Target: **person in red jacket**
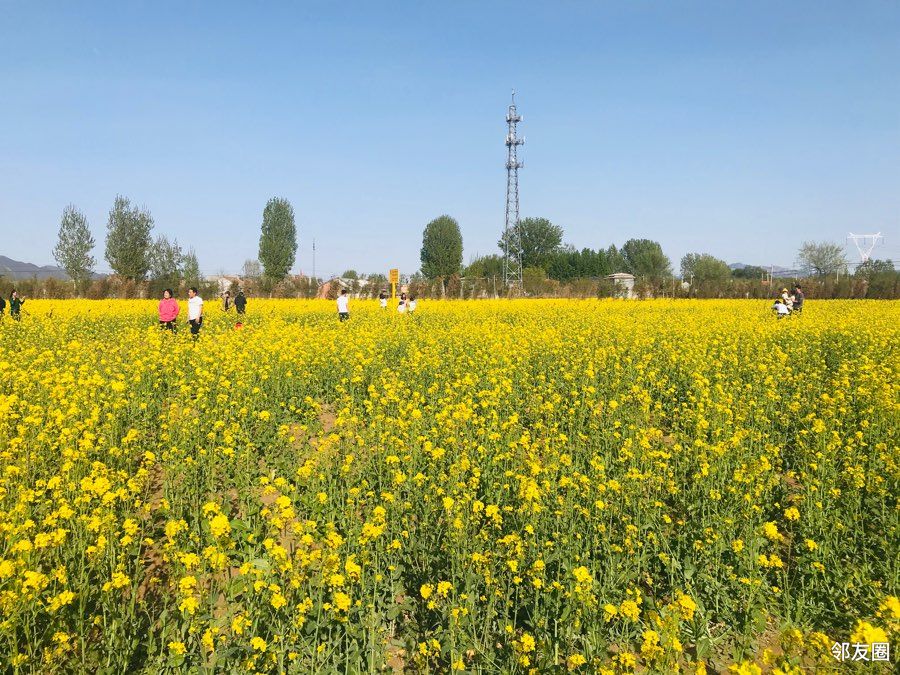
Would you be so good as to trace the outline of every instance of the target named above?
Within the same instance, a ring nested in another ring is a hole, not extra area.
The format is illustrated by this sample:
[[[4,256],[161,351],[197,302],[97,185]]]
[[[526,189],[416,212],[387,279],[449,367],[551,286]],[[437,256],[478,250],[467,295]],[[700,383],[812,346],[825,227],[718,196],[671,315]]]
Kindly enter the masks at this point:
[[[158,309],[160,328],[169,330],[174,332],[176,329],[176,324],[175,322],[180,310],[179,304],[174,297],[171,289],[166,289],[163,293],[163,298],[160,300]]]

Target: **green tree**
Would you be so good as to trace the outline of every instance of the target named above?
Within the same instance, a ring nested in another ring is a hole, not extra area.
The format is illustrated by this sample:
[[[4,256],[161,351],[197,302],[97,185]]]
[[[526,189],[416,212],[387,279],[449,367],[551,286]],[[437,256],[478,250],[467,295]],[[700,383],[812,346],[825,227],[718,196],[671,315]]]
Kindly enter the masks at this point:
[[[690,281],[694,284],[719,283],[727,281],[731,276],[731,270],[725,262],[709,254],[690,253],[682,257],[681,264],[681,270],[682,278]]]
[[[737,279],[750,279],[759,280],[765,277],[768,273],[766,270],[758,266],[748,265],[741,268],[734,269],[732,272],[733,277]]]
[[[360,277],[359,273],[356,270],[350,269],[345,270],[341,276],[342,278],[352,280],[358,280]]]
[[[447,215],[443,215],[429,222],[424,229],[422,247],[420,253],[421,271],[427,278],[432,279],[442,277],[445,283],[450,276],[459,272],[462,264],[463,241],[459,226],[456,220]]]
[[[492,254],[478,257],[471,261],[464,271],[462,276],[474,278],[489,278],[496,277],[502,279],[503,273],[503,258],[499,255]]]
[[[273,281],[279,281],[287,275],[294,263],[297,249],[297,233],[293,208],[288,200],[281,198],[271,198],[264,209],[259,246],[259,259],[262,265],[266,276]]]
[[[65,208],[62,217],[58,237],[58,242],[53,251],[54,258],[72,279],[76,287],[81,289],[90,278],[95,264],[95,260],[91,253],[95,243],[88,226],[85,216],[72,204]]]
[[[638,277],[643,277],[651,282],[657,283],[671,274],[671,264],[669,259],[663,252],[659,243],[648,239],[630,239],[623,245],[621,252],[627,271]]]
[[[198,259],[193,248],[191,248],[182,256],[181,267],[183,277],[188,286],[199,286],[202,280]]]
[[[170,243],[166,237],[160,235],[151,246],[149,257],[149,275],[155,288],[171,288],[177,290],[182,278],[185,259],[181,249],[176,240]]]
[[[132,207],[128,198],[117,196],[108,219],[105,257],[116,274],[132,280],[143,280],[149,269],[149,259],[153,221],[151,213],[145,208]]]
[[[843,247],[833,242],[804,242],[798,253],[798,263],[807,274],[814,274],[820,277],[835,273],[846,271],[847,263]]]
[[[893,273],[895,269],[893,262],[889,260],[870,259],[858,266],[855,272],[855,276],[864,278],[868,278],[875,275],[889,273]]]
[[[520,245],[517,247],[513,233],[505,233],[498,242],[500,249],[505,252],[509,243],[509,250],[511,254],[520,253],[522,267],[541,267],[547,270],[551,258],[561,247],[563,235],[563,229],[545,218],[527,218],[518,222]]]

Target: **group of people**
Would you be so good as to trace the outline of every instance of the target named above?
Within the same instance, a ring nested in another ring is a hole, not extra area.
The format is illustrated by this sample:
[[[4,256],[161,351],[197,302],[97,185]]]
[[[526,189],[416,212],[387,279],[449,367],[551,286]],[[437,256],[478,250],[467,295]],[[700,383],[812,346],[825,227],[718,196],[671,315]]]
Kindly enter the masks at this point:
[[[176,320],[180,313],[180,306],[171,289],[165,289],[162,298],[159,303],[158,312],[160,328],[174,332],[177,330]],[[203,308],[204,302],[195,286],[188,289],[188,322],[192,336],[198,336],[203,324]],[[223,295],[223,308],[227,313],[233,305],[238,314],[245,314],[247,301],[242,289],[232,301],[229,291]]]
[[[803,304],[805,298],[801,286],[797,284],[793,287],[793,292],[789,292],[787,288],[783,288],[780,296],[775,299],[772,309],[779,319],[794,313],[798,314],[802,312]]]
[[[14,289],[12,291],[8,302],[10,311],[10,316],[17,321],[21,319],[21,308],[25,301],[25,299],[19,295],[18,291]],[[7,302],[1,295],[0,297],[0,318],[2,318],[5,313]]]
[[[336,301],[338,315],[341,322],[349,320],[350,316],[349,309],[349,297],[347,289],[342,289]],[[417,303],[414,295],[408,295],[402,292],[399,298],[398,313],[413,313],[416,309]],[[381,309],[386,310],[388,305],[388,296],[385,290],[379,293],[379,302]]]
[[[414,295],[408,295],[404,291],[399,297],[398,312],[401,313],[414,312],[416,308],[416,299]],[[386,291],[381,291],[379,295],[379,301],[381,309],[387,309],[388,297]]]

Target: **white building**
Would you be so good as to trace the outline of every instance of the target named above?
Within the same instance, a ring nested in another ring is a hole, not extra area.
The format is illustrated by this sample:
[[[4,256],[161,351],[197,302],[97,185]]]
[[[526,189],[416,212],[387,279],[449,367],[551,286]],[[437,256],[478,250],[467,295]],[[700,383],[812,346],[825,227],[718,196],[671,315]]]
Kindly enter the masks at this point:
[[[616,295],[623,298],[632,299],[636,297],[634,292],[635,276],[628,273],[620,272],[608,275],[606,278],[614,282],[616,290]]]

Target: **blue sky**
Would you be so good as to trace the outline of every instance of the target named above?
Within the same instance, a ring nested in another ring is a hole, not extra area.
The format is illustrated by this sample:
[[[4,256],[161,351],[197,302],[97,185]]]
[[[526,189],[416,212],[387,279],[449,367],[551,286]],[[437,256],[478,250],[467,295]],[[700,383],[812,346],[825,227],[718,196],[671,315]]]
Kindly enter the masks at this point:
[[[495,251],[504,218],[506,105],[515,86],[525,140],[520,180],[522,216],[546,216],[565,229],[565,240],[577,246],[604,247],[638,236],[659,240],[676,268],[684,252],[708,252],[732,262],[790,265],[803,239],[843,241],[848,231],[883,231],[888,239],[875,255],[900,260],[900,4],[895,0],[840,2],[378,2],[234,3],[134,2],[0,2],[0,253],[22,261],[50,264],[61,212],[70,201],[85,211],[98,244],[96,254],[101,270],[107,214],[117,193],[152,209],[157,231],[196,249],[204,273],[237,272],[245,259],[256,257],[262,210],[269,196],[286,196],[295,207],[301,240],[295,270],[312,271],[311,239],[316,238],[316,272],[417,270],[422,229],[430,219],[447,212],[461,222],[466,258]]]

